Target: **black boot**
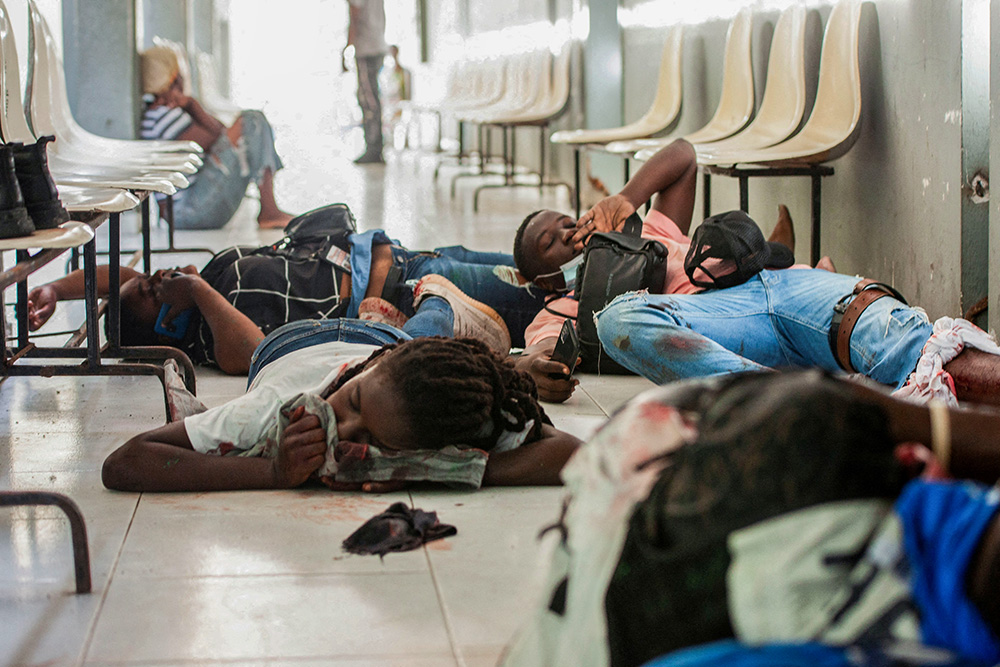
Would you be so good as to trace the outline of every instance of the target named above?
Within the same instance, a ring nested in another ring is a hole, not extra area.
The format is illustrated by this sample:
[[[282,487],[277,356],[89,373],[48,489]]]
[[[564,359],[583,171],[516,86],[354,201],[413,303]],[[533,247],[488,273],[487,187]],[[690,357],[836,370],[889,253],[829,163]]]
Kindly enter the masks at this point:
[[[31,234],[35,229],[28,215],[18,180],[15,173],[14,150],[14,144],[3,144],[0,148],[0,238],[7,238],[25,236]]]
[[[47,166],[46,144],[56,138],[50,135],[39,138],[33,145],[14,144],[14,160],[17,177],[28,213],[37,229],[48,229],[56,227],[69,219],[69,214],[60,202],[57,189]]]

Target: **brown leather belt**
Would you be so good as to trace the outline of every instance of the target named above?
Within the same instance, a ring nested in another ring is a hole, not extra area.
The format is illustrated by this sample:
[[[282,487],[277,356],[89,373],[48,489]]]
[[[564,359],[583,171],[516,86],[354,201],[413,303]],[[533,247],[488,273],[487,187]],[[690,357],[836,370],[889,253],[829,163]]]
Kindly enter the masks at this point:
[[[848,372],[857,372],[850,360],[850,340],[854,329],[863,312],[873,303],[882,297],[891,296],[906,305],[906,301],[899,292],[889,285],[868,279],[864,279],[857,283],[851,293],[841,298],[835,305],[828,338],[832,354],[841,368]]]

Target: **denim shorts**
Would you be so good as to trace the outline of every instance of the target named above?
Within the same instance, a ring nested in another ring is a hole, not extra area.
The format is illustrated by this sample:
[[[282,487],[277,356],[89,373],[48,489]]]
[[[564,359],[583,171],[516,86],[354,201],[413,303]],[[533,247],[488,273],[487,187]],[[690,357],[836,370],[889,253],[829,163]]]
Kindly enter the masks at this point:
[[[367,344],[379,346],[410,340],[411,336],[401,330],[389,325],[382,323],[346,318],[323,320],[304,320],[288,323],[276,329],[266,336],[252,354],[247,386],[249,387],[255,377],[263,367],[288,353],[314,345],[330,342],[341,342]]]

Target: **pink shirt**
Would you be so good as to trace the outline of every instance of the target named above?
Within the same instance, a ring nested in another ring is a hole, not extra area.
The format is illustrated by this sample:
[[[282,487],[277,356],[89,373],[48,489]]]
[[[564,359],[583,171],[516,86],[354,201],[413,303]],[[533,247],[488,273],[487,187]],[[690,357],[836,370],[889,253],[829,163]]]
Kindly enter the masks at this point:
[[[693,294],[701,289],[691,283],[684,269],[684,260],[690,245],[690,240],[669,217],[658,211],[651,209],[643,222],[642,237],[658,241],[664,244],[668,251],[667,268],[662,294]],[[525,331],[526,346],[531,346],[545,339],[558,337],[565,318],[542,309]],[[578,301],[567,296],[553,300],[548,304],[549,308],[567,316],[577,317],[578,309]],[[807,265],[797,265],[789,268],[809,268]]]

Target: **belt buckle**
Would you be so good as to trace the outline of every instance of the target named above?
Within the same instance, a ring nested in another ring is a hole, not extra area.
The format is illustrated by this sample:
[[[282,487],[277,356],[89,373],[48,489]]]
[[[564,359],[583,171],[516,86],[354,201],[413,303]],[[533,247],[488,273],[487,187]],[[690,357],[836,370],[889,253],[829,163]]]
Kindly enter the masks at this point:
[[[840,315],[844,315],[848,307],[850,301],[854,295],[853,293],[848,293],[850,294],[845,295],[838,300],[833,307],[834,312]]]

